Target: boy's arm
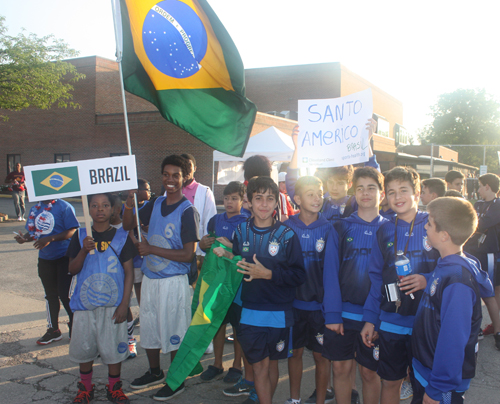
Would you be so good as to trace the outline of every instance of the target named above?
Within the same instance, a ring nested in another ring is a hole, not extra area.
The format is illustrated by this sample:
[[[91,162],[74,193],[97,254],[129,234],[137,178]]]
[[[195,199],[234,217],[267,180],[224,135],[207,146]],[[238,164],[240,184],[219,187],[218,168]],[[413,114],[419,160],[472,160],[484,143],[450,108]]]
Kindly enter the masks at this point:
[[[481,232],[485,232],[489,228],[500,224],[500,200],[496,199],[490,206],[490,207],[480,219],[479,217],[477,231]]]
[[[77,227],[76,227],[64,231],[60,233],[43,237],[40,238],[34,242],[34,247],[38,249],[42,249],[48,245],[52,242],[63,241],[68,239],[72,237],[75,232]]]
[[[293,128],[292,135],[292,139],[294,146],[294,152],[290,163],[287,169],[287,173],[285,181],[287,193],[292,200],[294,200],[295,190],[295,185],[299,176],[299,170],[297,167],[297,150],[298,140],[299,126],[297,125]]]
[[[166,249],[161,247],[150,245],[147,240],[143,237],[142,241],[137,243],[136,246],[140,256],[155,255],[172,261],[181,262],[192,262],[194,258],[197,242],[190,242],[183,244],[182,249]]]
[[[133,259],[129,259],[129,260],[123,263],[122,264],[124,271],[125,278],[124,279],[124,291],[122,301],[116,309],[114,314],[112,318],[115,324],[121,323],[127,319],[128,310],[132,289],[134,276]]]
[[[323,276],[324,286],[324,290],[329,292],[324,294],[323,307],[326,327],[333,331],[337,331],[332,328],[339,328],[338,325],[343,323],[342,316],[342,299],[339,281],[340,258],[339,257],[339,236],[335,228],[332,228],[327,238],[325,246],[326,252],[325,252]]]
[[[79,273],[82,269],[86,258],[88,254],[91,250],[95,249],[95,242],[93,238],[89,236],[86,237],[83,242],[83,248],[79,249],[78,254],[76,252],[80,246],[79,244],[78,233],[76,233],[73,237],[70,244],[68,248],[69,261],[69,265],[68,270],[70,274],[75,275]]]
[[[429,383],[425,390],[427,395],[434,400],[438,401],[442,400],[442,394],[456,389],[462,383],[462,369],[465,353],[465,348],[469,338],[471,330],[471,322],[473,309],[476,299],[474,291],[469,287],[460,283],[455,283],[445,288],[443,294],[441,308],[441,324],[433,362],[433,367],[429,379]]]

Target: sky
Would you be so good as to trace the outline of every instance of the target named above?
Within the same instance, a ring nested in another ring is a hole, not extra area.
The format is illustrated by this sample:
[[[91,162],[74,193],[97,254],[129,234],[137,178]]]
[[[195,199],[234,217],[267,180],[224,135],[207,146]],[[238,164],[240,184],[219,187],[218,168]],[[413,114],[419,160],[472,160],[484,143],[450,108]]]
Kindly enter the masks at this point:
[[[500,1],[431,0],[411,1],[404,0],[378,1],[296,0],[208,0],[236,44],[246,68],[293,65],[330,62],[339,62],[402,102],[404,110],[404,125],[413,135],[430,122],[430,106],[436,103],[439,95],[461,88],[484,89],[500,101],[498,20]],[[66,42],[83,56],[95,55],[115,60],[115,39],[111,0],[54,0],[46,1],[24,0],[3,2],[0,14],[5,16],[9,35],[15,35],[23,28],[40,36],[52,34]]]

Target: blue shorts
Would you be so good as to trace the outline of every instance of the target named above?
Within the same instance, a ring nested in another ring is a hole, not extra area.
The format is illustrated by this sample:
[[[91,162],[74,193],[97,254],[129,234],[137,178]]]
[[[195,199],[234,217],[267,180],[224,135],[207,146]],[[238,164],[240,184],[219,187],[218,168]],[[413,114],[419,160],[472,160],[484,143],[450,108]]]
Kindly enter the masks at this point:
[[[349,322],[356,322],[353,320],[343,319],[344,323],[344,335],[338,334],[326,328],[325,333],[323,351],[323,357],[333,361],[342,361],[354,359],[362,366],[373,371],[378,371],[379,351],[378,341],[375,341],[376,346],[372,348],[368,348],[363,342],[362,337],[359,330],[353,327],[349,327]]]
[[[225,325],[229,323],[233,326],[233,331],[237,333],[238,328],[240,324],[240,323],[242,308],[241,306],[233,302],[230,306],[222,323],[222,325]]]
[[[412,358],[411,341],[411,335],[402,335],[380,330],[379,333],[379,337],[380,357],[377,372],[381,378],[390,381],[395,381],[405,378],[408,374],[408,368],[411,367]]]
[[[306,347],[314,352],[323,353],[323,342],[325,326],[324,316],[321,310],[309,311],[295,308],[293,309],[294,317],[294,324],[292,328],[292,343],[293,349],[296,349]]]
[[[269,357],[270,360],[286,359],[291,351],[290,340],[290,328],[281,328],[261,327],[244,324],[240,324],[237,336],[243,351],[249,363],[253,364],[261,361]]]

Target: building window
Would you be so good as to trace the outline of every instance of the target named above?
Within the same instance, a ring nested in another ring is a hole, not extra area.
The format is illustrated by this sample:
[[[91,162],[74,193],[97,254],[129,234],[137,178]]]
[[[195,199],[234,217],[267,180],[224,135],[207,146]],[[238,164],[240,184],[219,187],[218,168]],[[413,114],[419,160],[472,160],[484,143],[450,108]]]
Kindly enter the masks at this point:
[[[129,154],[127,153],[110,153],[110,157],[120,156],[124,156]]]
[[[7,157],[7,174],[8,174],[14,171],[17,163],[21,163],[21,155],[19,154],[8,154]]]
[[[69,162],[70,160],[70,154],[68,153],[57,153],[59,154],[54,154],[54,162],[56,163]]]

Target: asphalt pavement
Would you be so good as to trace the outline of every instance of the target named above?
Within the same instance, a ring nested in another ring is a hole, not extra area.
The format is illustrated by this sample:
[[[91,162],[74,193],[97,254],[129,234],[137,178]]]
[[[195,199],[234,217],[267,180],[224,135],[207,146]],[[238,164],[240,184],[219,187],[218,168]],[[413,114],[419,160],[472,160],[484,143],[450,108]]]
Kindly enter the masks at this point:
[[[66,323],[68,319],[62,307],[61,311],[61,329],[64,339],[46,346],[37,346],[36,341],[46,330],[45,300],[42,286],[37,274],[37,252],[31,244],[16,244],[13,231],[24,231],[24,224],[11,219],[0,224],[0,403],[24,404],[34,402],[42,404],[55,403],[71,403],[76,394],[79,377],[78,366],[70,361],[68,356],[69,342]],[[476,375],[466,396],[466,403],[500,404],[500,351],[495,350],[492,336],[486,336],[479,344],[479,355]],[[203,382],[198,376],[187,379],[185,392],[173,398],[172,403],[208,404],[241,403],[246,397],[225,397],[221,390],[229,386],[220,379],[210,382]],[[153,403],[152,395],[157,391],[158,387],[134,391],[128,386],[131,381],[145,372],[148,367],[146,355],[138,342],[138,357],[123,362],[122,369],[123,389],[133,403]],[[94,366],[93,382],[97,385],[94,402],[106,402],[107,367],[98,360]],[[303,378],[301,388],[303,401],[314,391],[314,362],[310,352],[305,352]],[[280,361],[280,377],[273,403],[284,403],[289,396],[289,383],[286,361]],[[11,198],[0,195],[0,212],[15,218],[14,207]],[[226,370],[233,364],[233,345],[226,342],[224,354],[224,366]],[[75,208],[78,219],[83,224],[83,210],[80,202],[71,202]],[[213,363],[213,355],[204,355],[202,362],[204,368]],[[169,354],[162,357],[162,368],[166,371],[170,365]],[[489,323],[488,314],[483,306],[483,326]],[[136,315],[140,311],[134,298],[132,310]],[[136,330],[136,338],[140,342],[140,326]],[[358,390],[361,394],[361,383],[358,375],[357,380]],[[27,209],[34,205],[27,203]],[[401,401],[408,404],[411,400]]]

